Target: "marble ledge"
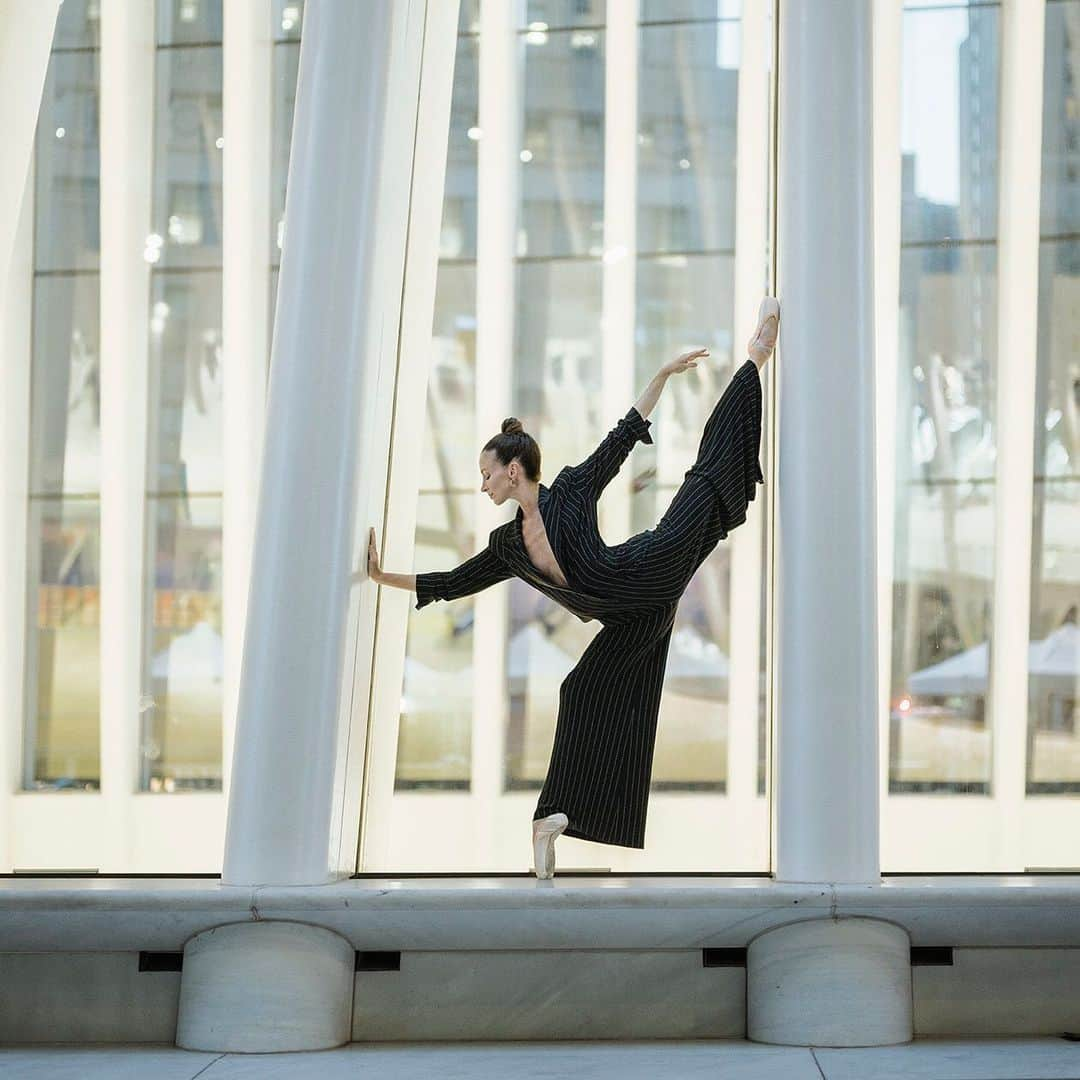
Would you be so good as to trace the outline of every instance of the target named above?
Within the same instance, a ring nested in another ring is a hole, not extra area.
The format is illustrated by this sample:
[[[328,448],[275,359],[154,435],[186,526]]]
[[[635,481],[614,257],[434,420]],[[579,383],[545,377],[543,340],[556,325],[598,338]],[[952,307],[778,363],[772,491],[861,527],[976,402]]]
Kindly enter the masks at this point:
[[[318,886],[227,886],[214,879],[91,879],[9,878],[0,880],[0,951],[137,950],[180,951],[185,941],[203,929],[232,922],[274,919],[313,923],[334,929],[363,950],[644,949],[690,949],[745,946],[766,929],[804,919],[861,915],[889,920],[907,929],[915,945],[1046,947],[1080,947],[1080,876],[1004,875],[883,879],[879,884],[790,883],[764,877],[722,878],[606,876],[602,878],[558,875],[548,882],[529,878],[359,878]]]

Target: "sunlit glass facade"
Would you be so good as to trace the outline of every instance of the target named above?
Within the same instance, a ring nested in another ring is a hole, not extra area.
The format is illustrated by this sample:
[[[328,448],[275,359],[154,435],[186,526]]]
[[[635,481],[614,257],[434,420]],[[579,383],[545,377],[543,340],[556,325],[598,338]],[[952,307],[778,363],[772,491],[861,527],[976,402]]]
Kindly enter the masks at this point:
[[[231,40],[225,0],[158,0],[119,37],[109,38],[108,4],[64,0],[55,31],[14,265],[30,292],[8,329],[4,382],[26,398],[26,423],[0,450],[23,525],[0,572],[25,603],[6,614],[4,668],[19,675],[2,720],[18,761],[7,867],[87,866],[117,872],[219,871],[244,608],[250,556],[230,554],[229,515],[259,479],[234,473],[237,433],[266,408],[227,391],[231,363],[265,379],[272,351],[238,356],[246,313],[271,333],[286,232],[287,183],[304,15],[302,0],[261,0],[259,33]],[[1000,252],[1017,194],[1002,184],[1005,26],[1000,2],[898,2],[897,84],[876,86],[900,133],[874,180],[899,194],[897,235],[877,244],[878,273],[896,274],[896,334],[873,359],[888,414],[877,476],[888,540],[880,615],[882,871],[983,871],[1069,864],[1080,769],[1076,708],[1080,675],[1080,303],[1073,297],[1080,263],[1080,107],[1076,93],[1080,0],[1046,0],[1043,55],[1028,66],[1042,88],[1036,331],[1027,353],[999,349],[1010,270]],[[746,352],[740,327],[775,283],[773,115],[773,5],[751,0],[529,0],[501,9],[462,0],[456,40],[433,315],[426,364],[420,464],[401,479],[416,507],[411,566],[388,565],[399,572],[451,569],[473,554],[501,520],[479,495],[483,416],[517,416],[542,447],[544,481],[588,454],[664,362],[689,348],[708,347],[710,362],[669,382],[652,416],[654,445],[638,446],[600,502],[601,534],[612,545],[657,523],[694,458],[704,419]],[[394,633],[404,661],[373,666],[372,751],[364,778],[372,791],[358,871],[524,871],[529,865],[528,823],[547,769],[561,683],[598,630],[513,579],[475,596],[410,612]],[[774,643],[775,501],[784,463],[775,461],[774,417],[784,340],[765,376],[764,492],[746,523],[706,559],[680,604],[665,676],[651,791],[649,844],[642,853],[561,840],[560,866],[642,871],[770,873],[771,849]],[[239,275],[227,252],[228,207],[255,205],[264,244],[256,272]],[[225,112],[234,105],[267,153],[257,176],[227,169]],[[1030,459],[1031,513],[1009,518],[1020,423]],[[1000,645],[1019,596],[1026,597],[1028,654]],[[1001,560],[1002,525],[1030,533],[1030,560]],[[123,206],[136,227],[127,237],[105,229],[102,208]],[[258,57],[258,80],[234,78],[238,53]],[[1002,390],[1021,379],[1034,386],[1034,410]],[[79,814],[56,808],[77,794]]]

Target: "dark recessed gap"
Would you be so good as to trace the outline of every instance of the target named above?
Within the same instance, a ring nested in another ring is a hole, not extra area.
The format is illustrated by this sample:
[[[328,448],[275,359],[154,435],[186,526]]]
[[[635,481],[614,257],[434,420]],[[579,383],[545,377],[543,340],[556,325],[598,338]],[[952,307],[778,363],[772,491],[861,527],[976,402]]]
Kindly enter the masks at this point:
[[[140,951],[138,971],[145,972],[182,971],[183,961],[183,952],[162,952]]]
[[[359,951],[355,952],[355,971],[400,971],[400,951]]]
[[[702,950],[703,967],[746,967],[747,951],[746,947],[730,947],[728,948],[706,948]]]
[[[954,962],[953,955],[953,947],[925,946],[910,946],[910,962],[912,966],[952,966]]]

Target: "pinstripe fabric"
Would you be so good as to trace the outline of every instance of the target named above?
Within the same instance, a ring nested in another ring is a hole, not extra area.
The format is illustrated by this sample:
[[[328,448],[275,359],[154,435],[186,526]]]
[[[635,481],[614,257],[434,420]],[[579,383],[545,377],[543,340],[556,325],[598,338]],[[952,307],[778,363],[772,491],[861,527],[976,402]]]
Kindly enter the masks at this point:
[[[632,407],[583,463],[563,468],[549,487],[540,483],[538,505],[552,551],[570,586],[564,588],[543,575],[530,561],[521,534],[523,511],[491,532],[488,547],[452,571],[416,574],[417,610],[436,599],[449,600],[474,593],[510,577],[520,577],[585,621],[597,619],[604,625],[560,687],[558,718],[548,773],[533,819],[561,811],[570,819],[564,835],[631,848],[643,848],[656,728],[669,644],[679,600],[700,564],[730,530],[745,522],[749,504],[763,478],[759,462],[762,392],[757,366],[749,358],[735,373],[707,420],[694,464],[657,525],[613,547],[603,543],[597,524],[596,501],[638,440],[650,443],[649,423]]]

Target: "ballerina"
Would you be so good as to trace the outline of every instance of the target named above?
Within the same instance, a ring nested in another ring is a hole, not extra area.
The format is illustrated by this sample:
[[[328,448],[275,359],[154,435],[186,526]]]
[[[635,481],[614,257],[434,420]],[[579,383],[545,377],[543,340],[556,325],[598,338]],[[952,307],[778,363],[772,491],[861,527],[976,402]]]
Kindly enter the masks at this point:
[[[520,504],[515,517],[492,531],[486,548],[452,570],[400,575],[381,570],[373,529],[369,533],[368,573],[375,582],[416,592],[416,610],[436,600],[454,600],[518,576],[586,622],[597,618],[603,625],[560,686],[558,715],[548,772],[533,817],[534,870],[538,879],[552,878],[555,869],[554,842],[561,835],[642,850],[655,739],[665,665],[678,602],[697,569],[722,538],[746,520],[748,505],[764,480],[759,462],[762,398],[760,371],[776,346],[780,304],[770,296],[761,302],[757,329],[747,344],[748,358],[734,374],[706,422],[696,459],[657,526],[610,547],[602,540],[597,523],[596,502],[637,441],[652,443],[648,416],[669,376],[694,368],[708,350],[689,351],[663,366],[637,401],[584,462],[563,468],[548,487],[540,481],[540,449],[516,418],[508,418],[480,453],[481,490],[498,506],[512,498]]]

